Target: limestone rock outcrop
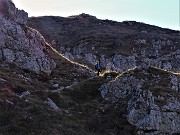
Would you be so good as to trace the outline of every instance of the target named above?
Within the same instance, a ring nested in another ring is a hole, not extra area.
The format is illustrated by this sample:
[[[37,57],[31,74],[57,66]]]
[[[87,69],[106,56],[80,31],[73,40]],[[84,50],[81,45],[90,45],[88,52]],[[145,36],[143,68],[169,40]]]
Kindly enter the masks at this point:
[[[25,11],[17,9],[13,3],[9,0],[1,0],[0,3],[0,56],[0,61],[2,61],[8,63],[14,64],[24,69],[25,69],[36,72],[37,73],[43,72],[49,74],[50,74],[52,70],[56,67],[56,64],[53,59],[50,58],[48,54],[47,44],[46,44],[45,40],[39,32],[31,28],[26,25],[28,17],[28,15]]]
[[[180,81],[180,77],[177,75],[168,74],[165,72],[158,69],[153,69],[151,66],[150,69],[144,71],[137,69],[121,76],[112,81],[107,84],[105,84],[99,89],[103,98],[110,102],[116,103],[123,102],[126,106],[126,117],[129,122],[137,128],[137,134],[142,135],[154,135],[165,134],[180,133],[180,95],[179,91],[180,89],[179,85]]]

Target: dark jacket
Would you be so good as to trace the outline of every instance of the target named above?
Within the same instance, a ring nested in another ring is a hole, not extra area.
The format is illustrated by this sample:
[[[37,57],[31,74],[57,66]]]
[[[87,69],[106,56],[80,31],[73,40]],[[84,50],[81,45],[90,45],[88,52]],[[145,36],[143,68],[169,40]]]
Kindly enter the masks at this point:
[[[96,71],[97,70],[101,70],[101,68],[100,64],[97,63],[95,66]]]

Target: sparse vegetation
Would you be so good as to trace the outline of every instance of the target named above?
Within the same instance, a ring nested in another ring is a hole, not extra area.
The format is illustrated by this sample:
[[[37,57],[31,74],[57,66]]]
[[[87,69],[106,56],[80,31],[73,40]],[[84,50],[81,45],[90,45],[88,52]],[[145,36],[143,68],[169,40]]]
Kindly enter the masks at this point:
[[[152,40],[156,40],[168,38],[174,42],[178,41],[179,33],[176,31],[169,30],[136,22],[129,21],[120,23],[108,20],[99,20],[95,17],[84,14],[67,18],[55,17],[50,17],[30,18],[28,24],[33,27],[38,29],[47,39],[49,43],[53,42],[53,47],[60,51],[71,53],[78,51],[81,56],[88,54],[93,57],[91,54],[95,54],[95,58],[91,60],[99,59],[103,55],[108,58],[103,60],[114,63],[112,56],[121,54],[122,57],[133,56],[127,60],[130,61],[126,71],[121,74],[115,71],[107,70],[99,76],[95,76],[93,61],[89,62],[80,58],[74,59],[79,63],[76,63],[64,57],[49,45],[39,33],[39,32],[25,25],[27,17],[25,12],[20,12],[14,8],[13,9],[18,18],[9,18],[8,25],[13,24],[9,31],[5,27],[4,34],[11,33],[6,37],[12,37],[12,40],[17,41],[21,34],[22,29],[23,40],[19,42],[12,42],[9,46],[14,45],[14,48],[9,47],[6,53],[6,57],[4,57],[4,51],[8,45],[2,39],[0,54],[0,135],[135,135],[137,132],[137,127],[127,119],[128,109],[134,106],[130,104],[131,100],[138,100],[134,107],[136,111],[140,108],[144,115],[149,116],[151,109],[146,105],[153,96],[155,104],[160,108],[167,104],[168,100],[173,97],[180,99],[180,94],[176,87],[171,87],[172,83],[169,77],[172,73],[154,67],[138,68],[131,67],[141,63],[140,57],[133,57],[141,54],[146,42],[146,50],[153,52],[152,45]],[[107,92],[111,93],[115,92],[115,97],[113,102],[102,97],[100,87],[108,84],[112,84]],[[20,43],[25,41],[33,43],[28,44],[32,48],[28,51],[28,46],[24,52],[23,48],[27,43],[22,43],[22,46],[16,48]],[[180,47],[177,45],[173,48],[169,46],[161,49],[167,53]],[[117,59],[122,66],[126,62],[126,59],[122,59],[120,55]],[[0,12],[6,13],[7,4],[2,8],[0,6]],[[26,66],[29,57],[30,62],[28,66],[23,67],[21,61]],[[149,133],[156,130],[150,128],[145,132]],[[148,99],[142,99],[149,97],[144,92],[149,92],[151,97]],[[156,58],[158,56],[151,55],[148,60]],[[20,33],[14,38],[13,31]],[[43,54],[36,57],[33,56],[38,53]],[[16,22],[20,29],[16,29]],[[122,101],[118,99],[123,95]],[[137,117],[136,120],[140,117],[140,112]],[[103,69],[107,68],[105,63]],[[118,86],[114,88],[113,83]],[[41,68],[48,71],[40,70]],[[40,48],[36,48],[39,44]],[[18,52],[14,52],[17,48]],[[37,70],[33,69],[37,66]],[[19,58],[17,63],[17,56]],[[140,81],[142,83],[137,85]],[[34,62],[35,64],[31,67]]]

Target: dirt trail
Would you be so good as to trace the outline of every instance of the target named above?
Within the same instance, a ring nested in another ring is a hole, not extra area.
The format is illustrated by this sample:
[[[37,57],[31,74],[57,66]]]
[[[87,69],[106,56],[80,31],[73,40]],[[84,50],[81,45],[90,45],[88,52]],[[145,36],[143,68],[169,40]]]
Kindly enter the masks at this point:
[[[105,102],[107,101],[103,100],[98,89],[105,83],[109,83],[108,82],[113,80],[114,78],[107,79],[103,77],[99,77],[95,76],[95,77],[90,78],[76,84],[70,87],[65,89],[59,93],[59,97],[57,97],[57,93],[54,93],[50,98],[58,105],[64,110],[68,110],[63,117],[62,121],[63,121],[68,125],[63,125],[65,130],[69,132],[69,130],[74,130],[70,132],[72,133],[76,128],[76,131],[77,129],[79,134],[88,135],[105,135],[120,134],[133,135],[135,131],[135,128],[128,123],[126,119],[121,116],[121,115],[125,114],[126,110],[124,105],[120,106],[119,107],[115,109],[116,104]],[[74,127],[75,129],[71,128]],[[76,134],[75,131],[74,134]]]

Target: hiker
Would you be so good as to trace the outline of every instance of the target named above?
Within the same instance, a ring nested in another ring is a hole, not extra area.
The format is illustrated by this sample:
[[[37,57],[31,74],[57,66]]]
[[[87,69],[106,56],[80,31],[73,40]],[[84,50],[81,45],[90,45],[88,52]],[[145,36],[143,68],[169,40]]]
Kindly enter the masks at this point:
[[[102,70],[100,64],[100,63],[101,62],[97,61],[95,67],[95,68],[97,71],[97,73],[98,77],[101,72]]]

